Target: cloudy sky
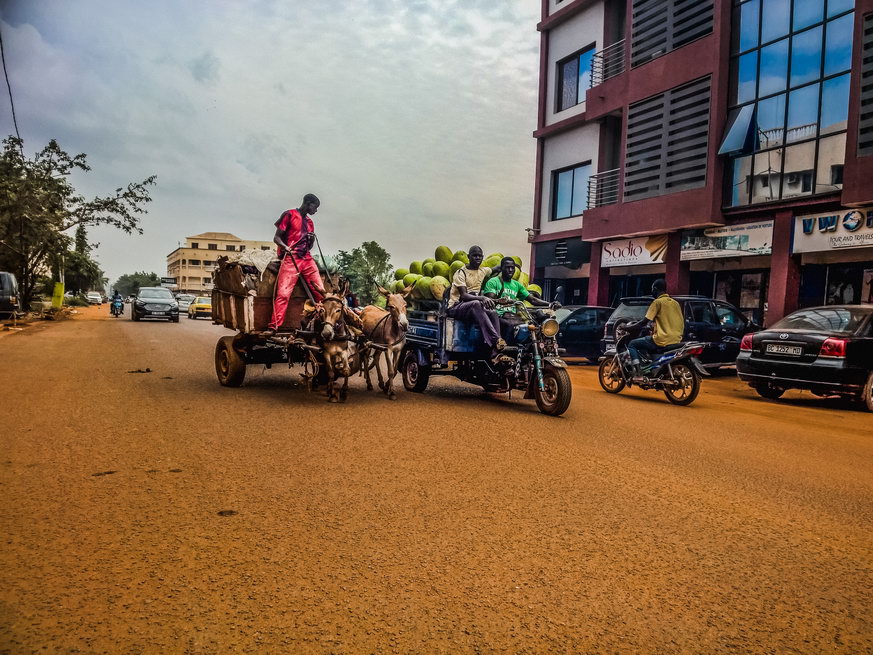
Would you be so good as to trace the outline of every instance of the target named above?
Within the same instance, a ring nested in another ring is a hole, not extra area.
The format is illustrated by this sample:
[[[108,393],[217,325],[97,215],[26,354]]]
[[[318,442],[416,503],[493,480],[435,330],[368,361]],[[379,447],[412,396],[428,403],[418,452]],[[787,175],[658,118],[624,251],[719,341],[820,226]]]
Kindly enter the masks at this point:
[[[340,0],[328,3],[299,0],[1,0],[0,24],[19,128],[29,155],[54,137],[70,153],[86,152],[93,170],[75,181],[86,195],[106,194],[120,185],[158,175],[142,237],[99,228],[89,235],[101,244],[95,254],[112,281],[123,273],[143,269],[165,274],[166,256],[184,237],[206,231],[226,231],[248,239],[272,239],[272,223],[284,209],[297,206],[303,193],[314,192],[323,200],[315,225],[325,252],[348,249],[372,238],[387,248],[396,267],[430,255],[439,243],[458,249],[479,242],[485,250],[529,255],[524,232],[532,213],[535,143],[530,134],[535,127],[539,0]],[[0,127],[5,135],[14,132],[6,91],[0,97]]]

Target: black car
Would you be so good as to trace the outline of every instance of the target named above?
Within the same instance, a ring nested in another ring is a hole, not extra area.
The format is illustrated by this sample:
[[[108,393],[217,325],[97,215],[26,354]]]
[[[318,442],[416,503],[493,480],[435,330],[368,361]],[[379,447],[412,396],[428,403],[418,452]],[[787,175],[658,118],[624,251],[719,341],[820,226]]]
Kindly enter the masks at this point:
[[[20,302],[18,294],[18,289],[17,280],[14,274],[9,272],[0,272],[0,316],[5,317],[10,317],[20,310]]]
[[[684,315],[686,329],[682,340],[706,343],[705,351],[697,357],[706,368],[717,368],[723,366],[733,365],[739,352],[740,342],[745,335],[761,328],[746,318],[738,308],[726,302],[695,295],[671,296],[681,305]],[[604,352],[615,343],[614,330],[618,322],[635,322],[641,320],[654,299],[650,297],[623,297],[606,323],[601,347]]]
[[[176,300],[168,289],[161,287],[145,287],[140,289],[132,306],[131,317],[134,322],[144,318],[162,318],[175,322],[179,322],[179,307]]]
[[[873,411],[873,313],[873,305],[836,305],[801,309],[785,317],[768,329],[743,338],[737,364],[738,378],[747,382],[761,397],[778,399],[787,389],[807,389],[820,396],[837,395],[861,400],[869,411]]]
[[[590,306],[568,306],[556,311],[556,317],[560,326],[560,330],[556,337],[559,347],[564,348],[566,356],[575,357],[584,357],[595,362],[601,355],[600,342],[606,322],[614,310],[610,307]]]

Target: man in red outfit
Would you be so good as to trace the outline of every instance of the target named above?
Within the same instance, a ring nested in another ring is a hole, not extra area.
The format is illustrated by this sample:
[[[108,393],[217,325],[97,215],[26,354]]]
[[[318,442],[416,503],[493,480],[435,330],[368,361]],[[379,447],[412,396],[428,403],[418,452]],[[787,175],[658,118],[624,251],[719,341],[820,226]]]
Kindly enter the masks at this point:
[[[284,321],[288,303],[298,277],[302,276],[309,288],[316,302],[323,300],[325,293],[317,265],[310,253],[315,238],[313,222],[309,216],[316,213],[320,205],[319,199],[313,194],[305,194],[300,208],[285,211],[275,224],[277,229],[273,240],[277,245],[277,254],[281,261],[276,287],[273,312],[268,331],[274,333]]]

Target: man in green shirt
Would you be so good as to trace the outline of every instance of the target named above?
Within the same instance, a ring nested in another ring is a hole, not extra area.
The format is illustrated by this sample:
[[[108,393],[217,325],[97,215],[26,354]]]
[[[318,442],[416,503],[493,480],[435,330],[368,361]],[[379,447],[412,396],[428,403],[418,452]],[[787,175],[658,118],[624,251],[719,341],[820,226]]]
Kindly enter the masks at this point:
[[[630,331],[642,327],[650,321],[654,323],[652,335],[635,339],[628,343],[628,350],[634,370],[634,377],[640,377],[640,363],[641,351],[650,355],[656,353],[658,349],[673,345],[681,342],[684,334],[684,319],[681,306],[666,293],[666,284],[664,279],[656,279],[652,286],[652,295],[656,298],[649,307],[643,320],[627,326]]]
[[[483,293],[487,296],[497,300],[496,311],[500,319],[501,332],[504,339],[510,342],[515,326],[522,322],[517,315],[517,309],[512,302],[516,300],[526,300],[536,307],[550,307],[550,304],[530,294],[524,286],[518,281],[513,279],[516,269],[516,261],[511,257],[504,257],[501,261],[501,275],[490,278],[483,287]]]

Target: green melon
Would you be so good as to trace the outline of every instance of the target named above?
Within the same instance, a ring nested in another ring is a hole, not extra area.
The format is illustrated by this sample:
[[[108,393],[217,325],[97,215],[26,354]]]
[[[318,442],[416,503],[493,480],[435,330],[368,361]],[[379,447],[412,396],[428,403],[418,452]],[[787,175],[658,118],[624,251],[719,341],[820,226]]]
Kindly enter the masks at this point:
[[[425,276],[432,276],[434,269],[434,263],[432,262],[425,261],[422,266],[422,274]]]
[[[409,273],[403,278],[404,288],[414,284],[421,276],[421,275],[413,273]]]
[[[513,275],[513,279],[515,280],[519,280],[521,275],[521,270],[517,265]]]
[[[421,275],[422,273],[422,261],[414,261],[410,263],[409,269],[410,273],[413,273]]]
[[[482,265],[489,268],[494,269],[500,266],[501,261],[501,257],[491,255],[483,261]]]
[[[488,255],[485,259],[497,258],[498,260],[498,266],[499,264],[499,260],[502,260],[504,256],[502,253],[496,252]]]
[[[450,275],[453,279],[455,273],[466,265],[465,262],[459,261],[454,261],[450,266]]]
[[[530,292],[535,293],[541,297],[542,295],[542,289],[539,285],[535,284],[530,284],[525,288]]]
[[[521,268],[523,264],[523,261],[521,257],[517,256],[511,256],[512,258],[515,262],[517,266],[517,267]]]
[[[522,272],[519,279],[520,283],[527,288],[527,287],[530,283],[529,276],[526,272]]]
[[[446,246],[438,246],[435,251],[435,260],[439,262],[443,262],[447,264],[451,263],[453,258],[453,254],[451,250]]]
[[[405,289],[405,285],[403,284],[403,280],[395,280],[391,286],[389,290],[393,293],[401,293]]]
[[[439,276],[448,279],[452,272],[450,265],[441,261],[437,261],[439,262],[434,263],[432,269],[432,274],[434,277]]]
[[[437,259],[431,258],[430,257],[423,260],[422,261],[423,265],[427,263],[435,263]]]
[[[413,291],[413,297],[420,299],[432,299],[430,286],[432,281],[431,277],[422,276],[416,281],[414,290]]]
[[[452,261],[462,261],[465,265],[469,263],[469,258],[466,252],[460,250],[455,252],[453,256]]]
[[[396,280],[403,280],[405,276],[409,275],[410,271],[405,268],[399,268],[395,270],[394,276]]]
[[[443,276],[433,276],[430,286],[432,299],[441,300],[444,298],[445,294],[452,284]]]

